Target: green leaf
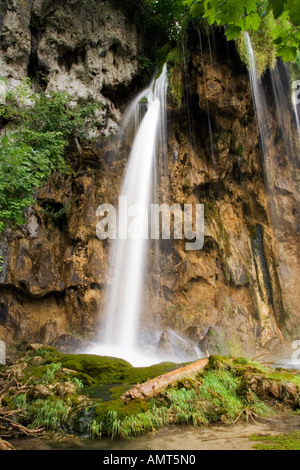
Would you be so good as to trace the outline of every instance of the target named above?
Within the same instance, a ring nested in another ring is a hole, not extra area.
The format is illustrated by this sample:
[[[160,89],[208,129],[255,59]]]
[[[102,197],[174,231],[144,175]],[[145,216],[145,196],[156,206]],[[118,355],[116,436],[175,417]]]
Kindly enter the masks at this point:
[[[251,31],[257,31],[259,28],[261,23],[261,19],[258,13],[252,13],[252,14],[246,17],[245,20],[245,30]]]
[[[286,0],[270,0],[269,3],[269,8],[273,10],[274,16],[276,19],[280,17],[285,10],[285,6]]]
[[[278,56],[282,57],[283,61],[285,62],[289,62],[294,61],[297,57],[297,48],[293,47],[285,46],[278,50]]]
[[[239,37],[242,30],[243,29],[239,26],[235,26],[231,25],[226,29],[225,35],[226,34],[228,41],[236,39]]]
[[[289,11],[290,21],[296,26],[300,26],[300,2],[295,0],[287,0],[287,4],[286,6]]]
[[[193,17],[201,17],[203,15],[204,11],[203,4],[198,2],[197,3],[193,3],[190,9],[190,12]]]

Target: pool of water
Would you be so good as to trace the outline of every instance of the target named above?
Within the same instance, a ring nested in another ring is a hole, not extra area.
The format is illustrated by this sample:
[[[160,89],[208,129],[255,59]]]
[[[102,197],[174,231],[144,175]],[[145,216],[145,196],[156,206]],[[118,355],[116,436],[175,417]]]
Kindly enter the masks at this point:
[[[292,414],[286,414],[258,420],[257,423],[244,423],[233,426],[218,426],[198,428],[194,428],[191,426],[171,426],[133,440],[110,440],[106,439],[98,441],[73,437],[54,440],[48,439],[21,439],[10,441],[13,446],[18,450],[109,450],[113,451],[124,450],[231,450],[253,450],[253,444],[249,439],[252,434],[276,434],[292,432],[296,430],[300,430],[300,417]]]

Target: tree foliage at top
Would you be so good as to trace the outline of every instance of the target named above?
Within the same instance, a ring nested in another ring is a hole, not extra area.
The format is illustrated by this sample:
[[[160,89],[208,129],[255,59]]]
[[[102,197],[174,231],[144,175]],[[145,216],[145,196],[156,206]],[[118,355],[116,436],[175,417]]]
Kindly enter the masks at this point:
[[[141,0],[141,5],[144,13],[151,23],[157,26],[168,35],[170,40],[176,40],[184,29],[189,19],[189,7],[181,0]]]
[[[242,32],[247,31],[252,32],[258,31],[265,16],[272,12],[277,24],[269,32],[277,51],[277,55],[281,57],[287,62],[296,60],[298,52],[300,51],[300,2],[296,0],[223,0],[183,0],[190,8],[191,15],[195,17],[200,17],[207,20],[208,24],[214,24],[226,26],[226,35],[228,40],[238,39]]]

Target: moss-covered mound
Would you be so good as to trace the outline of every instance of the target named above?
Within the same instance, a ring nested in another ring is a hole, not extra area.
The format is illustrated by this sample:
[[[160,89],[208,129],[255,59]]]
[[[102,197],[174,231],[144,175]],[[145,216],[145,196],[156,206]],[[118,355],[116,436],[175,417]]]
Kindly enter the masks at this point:
[[[64,368],[79,372],[84,373],[92,378],[97,382],[107,383],[111,383],[122,377],[127,370],[132,368],[131,364],[130,364],[124,360],[120,359],[103,356],[89,355],[82,355],[62,354],[53,359],[48,359],[49,364],[51,362],[61,363]]]
[[[45,350],[42,357],[41,351],[30,351],[25,358],[9,368],[3,368],[3,376],[7,375],[8,380],[15,375],[17,386],[11,388],[2,400],[2,407],[16,412],[14,420],[23,426],[53,430],[63,430],[68,433],[87,435],[94,438],[101,438],[105,436],[126,438],[137,436],[169,424],[191,424],[195,426],[219,423],[232,424],[241,419],[248,420],[274,413],[277,409],[299,410],[300,378],[299,373],[279,369],[275,370],[243,358],[213,356],[204,370],[187,376],[149,400],[132,400],[126,403],[120,397],[136,384],[152,379],[182,366],[171,363],[166,363],[144,368],[135,368],[122,359],[84,355],[63,355],[54,350]]]
[[[257,442],[254,446],[255,449],[260,450],[270,450],[275,451],[273,450],[287,451],[285,450],[294,451],[300,451],[300,431],[296,431],[288,434],[283,434],[275,436],[268,435],[264,436],[254,435],[251,438],[252,441]]]

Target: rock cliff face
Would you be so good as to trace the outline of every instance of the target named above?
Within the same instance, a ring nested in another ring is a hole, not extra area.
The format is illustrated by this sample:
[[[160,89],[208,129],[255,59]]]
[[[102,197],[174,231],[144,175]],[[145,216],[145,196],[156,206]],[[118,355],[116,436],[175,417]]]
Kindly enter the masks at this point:
[[[15,86],[19,79],[29,76],[37,89],[45,89],[49,91],[66,90],[75,97],[91,98],[104,104],[101,117],[104,122],[103,131],[104,135],[109,135],[117,129],[116,123],[120,120],[120,111],[109,98],[116,90],[123,91],[123,101],[127,99],[134,79],[139,75],[139,57],[143,49],[142,38],[137,36],[136,26],[130,22],[121,10],[116,8],[113,2],[93,2],[49,0],[20,1],[14,0],[3,0],[0,12],[1,46],[1,74],[8,78],[11,86]]]
[[[185,252],[183,242],[163,242],[160,260],[160,276],[149,274],[145,300],[144,324],[179,331],[210,352],[246,354],[264,347],[274,350],[283,338],[296,335],[299,322],[297,288],[289,285],[286,273],[295,280],[299,274],[300,260],[297,232],[298,195],[290,191],[284,197],[288,235],[274,235],[261,161],[258,134],[247,71],[240,61],[232,45],[228,50],[220,32],[216,32],[215,47],[212,51],[203,33],[203,57],[198,38],[193,32],[187,43],[190,54],[186,74],[181,77],[189,86],[180,110],[169,96],[169,150],[170,194],[168,203],[205,203],[206,233],[204,249],[198,252]],[[96,209],[100,203],[116,201],[128,153],[127,141],[120,146],[111,137],[94,146],[85,148],[80,156],[75,148],[69,151],[75,175],[51,176],[47,186],[40,190],[37,207],[28,211],[28,223],[17,231],[7,231],[0,241],[0,253],[4,259],[3,271],[0,275],[0,337],[8,341],[19,339],[50,344],[63,334],[79,335],[92,340],[101,316],[105,286],[109,283],[108,266],[109,243],[99,241],[96,236]],[[124,14],[103,1],[95,11],[72,2],[47,1],[17,2],[7,0],[0,8],[0,44],[2,67],[12,86],[22,77],[29,74],[39,86],[50,90],[65,89],[79,96],[90,96],[103,102],[104,124],[101,134],[106,137],[117,131],[123,106],[139,80],[138,56],[142,54],[143,40]],[[284,152],[281,140],[276,139],[278,129],[274,117],[270,116],[274,132],[274,143],[281,156]],[[213,131],[213,153],[209,129]],[[292,118],[288,114],[289,125],[292,130]]]

